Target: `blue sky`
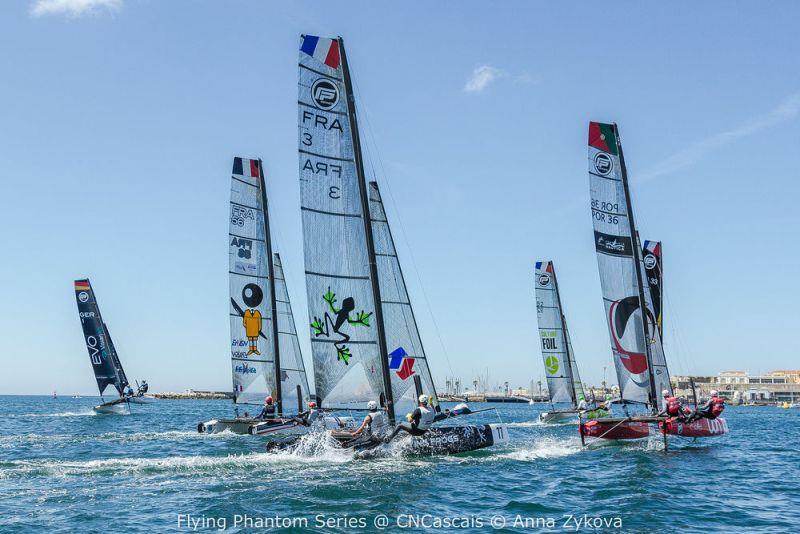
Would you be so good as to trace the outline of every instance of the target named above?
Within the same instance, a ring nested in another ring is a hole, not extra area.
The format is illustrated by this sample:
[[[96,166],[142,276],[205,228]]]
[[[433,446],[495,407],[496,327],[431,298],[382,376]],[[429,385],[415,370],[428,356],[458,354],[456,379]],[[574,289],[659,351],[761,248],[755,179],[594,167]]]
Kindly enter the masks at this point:
[[[799,193],[795,159],[800,131],[800,44],[795,35],[800,6],[791,2],[716,2],[664,4],[636,2],[409,2],[391,6],[375,2],[208,2],[133,0],[41,0],[0,3],[0,125],[0,274],[6,285],[0,311],[0,393],[96,392],[77,316],[71,280],[89,276],[130,378],[147,378],[156,390],[230,389],[227,295],[227,217],[231,158],[235,155],[264,157],[278,250],[282,254],[300,330],[306,319],[296,146],[296,64],[299,33],[344,36],[358,94],[366,147],[382,188],[426,348],[441,390],[448,374],[470,379],[488,368],[493,381],[524,385],[544,374],[538,348],[532,274],[536,259],[555,260],[576,354],[586,381],[598,383],[611,360],[592,238],[586,158],[588,120],[619,122],[642,238],[664,240],[666,351],[673,374],[798,367],[797,241]]]

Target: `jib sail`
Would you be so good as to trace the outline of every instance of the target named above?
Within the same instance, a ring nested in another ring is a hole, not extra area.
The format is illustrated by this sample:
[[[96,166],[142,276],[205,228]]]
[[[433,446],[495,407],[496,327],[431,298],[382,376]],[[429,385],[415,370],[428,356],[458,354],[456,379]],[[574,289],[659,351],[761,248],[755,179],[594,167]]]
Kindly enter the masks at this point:
[[[616,125],[591,122],[589,126],[588,159],[594,238],[601,284],[614,362],[622,398],[626,400],[657,405],[657,396],[654,392],[650,364],[650,349],[645,332],[645,316],[642,312],[644,297],[639,248],[628,189],[624,159]]]
[[[653,374],[659,409],[664,408],[664,400],[660,392],[666,390],[672,393],[672,389],[663,344],[662,313],[662,289],[661,254],[661,242],[645,241],[642,251],[642,263],[644,292],[647,309],[647,328]]]
[[[265,198],[261,160],[238,158],[234,159],[231,181],[229,236],[229,265],[231,354],[234,397],[235,403],[262,404],[265,395],[274,395],[278,400],[275,359],[276,345],[273,338],[272,287],[270,280],[270,257],[268,249],[268,216],[265,210]]]
[[[293,411],[297,407],[302,407],[309,398],[309,389],[306,372],[301,351],[281,260],[278,253],[273,253],[274,271],[274,280],[277,308],[277,316],[278,336],[281,356],[282,402],[285,411]],[[298,388],[300,397],[298,399]]]
[[[418,375],[421,380],[422,391],[432,397],[434,403],[437,402],[435,388],[423,347],[390,228],[377,183],[369,182],[370,217],[374,242],[383,317],[385,327],[393,398],[398,409],[412,409],[415,404],[416,391],[413,377]]]
[[[108,385],[113,385],[121,397],[128,384],[127,379],[103,320],[93,291],[89,279],[74,281],[75,294],[84,337],[92,366],[100,393],[102,396]]]
[[[553,262],[547,261],[540,261],[535,263],[535,286],[536,304],[541,351],[546,373],[546,379],[551,402],[570,402],[576,404],[576,395],[573,373],[575,371],[570,353],[571,349],[566,330]]]
[[[646,280],[650,290],[649,291],[652,303],[652,310],[654,314],[659,333],[663,337],[663,325],[662,321],[663,315],[662,299],[663,295],[662,252],[662,242],[645,240],[642,254]]]

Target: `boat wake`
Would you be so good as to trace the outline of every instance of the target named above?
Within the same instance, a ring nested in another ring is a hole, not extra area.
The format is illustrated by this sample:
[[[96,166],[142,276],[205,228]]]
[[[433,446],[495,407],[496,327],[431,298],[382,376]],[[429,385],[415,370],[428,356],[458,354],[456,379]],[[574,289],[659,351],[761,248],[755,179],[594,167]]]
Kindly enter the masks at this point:
[[[496,458],[501,459],[507,459],[519,461],[527,461],[552,458],[559,458],[579,453],[581,450],[581,444],[575,440],[544,438],[536,441],[521,445],[505,453],[497,455]]]
[[[66,411],[68,412],[50,413],[36,413],[22,414],[14,416],[15,415],[9,416],[12,418],[44,417],[74,417],[93,416],[97,416],[98,414],[89,408],[87,411],[76,412]]]

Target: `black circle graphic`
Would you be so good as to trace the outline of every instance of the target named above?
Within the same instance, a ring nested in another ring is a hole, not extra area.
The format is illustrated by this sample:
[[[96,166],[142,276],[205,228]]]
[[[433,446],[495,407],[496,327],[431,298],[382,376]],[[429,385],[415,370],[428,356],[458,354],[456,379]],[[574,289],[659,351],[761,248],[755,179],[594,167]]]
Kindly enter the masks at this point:
[[[250,283],[250,284],[245,285],[242,291],[242,297],[244,302],[248,307],[253,308],[258,306],[262,302],[263,298],[263,292],[260,287],[255,284]]]
[[[594,166],[597,173],[603,176],[609,175],[613,170],[613,161],[611,157],[607,154],[603,152],[596,153],[594,160]]]
[[[337,85],[328,79],[320,78],[313,83],[311,89],[311,95],[314,102],[321,110],[331,110],[338,104],[339,98],[339,90]]]

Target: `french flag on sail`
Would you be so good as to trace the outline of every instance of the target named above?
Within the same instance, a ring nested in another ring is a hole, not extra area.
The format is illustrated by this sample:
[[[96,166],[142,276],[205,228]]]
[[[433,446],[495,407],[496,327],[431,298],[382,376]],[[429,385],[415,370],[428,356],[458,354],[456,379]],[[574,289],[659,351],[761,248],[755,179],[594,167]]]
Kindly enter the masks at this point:
[[[535,267],[537,271],[542,270],[543,270],[543,265],[544,267],[545,272],[552,273],[553,271],[552,262],[547,261],[549,262],[536,262],[536,266]]]
[[[304,35],[300,50],[328,66],[334,69],[338,69],[340,62],[340,53],[338,40],[308,35]]]
[[[248,159],[244,158],[235,157],[233,167],[232,173],[235,174],[248,177],[260,177],[259,166],[259,160]]]

